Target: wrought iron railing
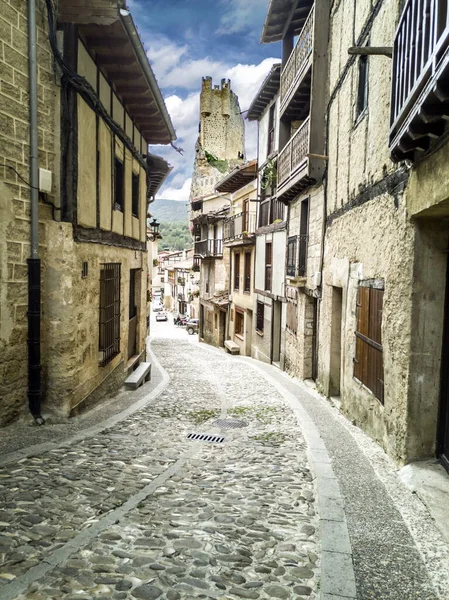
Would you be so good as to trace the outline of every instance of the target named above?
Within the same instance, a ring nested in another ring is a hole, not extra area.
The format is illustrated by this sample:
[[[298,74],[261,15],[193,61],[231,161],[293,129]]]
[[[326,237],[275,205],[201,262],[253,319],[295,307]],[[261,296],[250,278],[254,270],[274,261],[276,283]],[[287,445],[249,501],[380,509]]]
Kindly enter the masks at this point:
[[[211,257],[222,256],[222,252],[223,240],[219,239],[209,239],[195,242],[194,247],[194,254],[203,257]]]
[[[279,154],[278,161],[278,189],[307,162],[309,150],[309,134],[310,116],[303,123]]]
[[[256,228],[256,217],[254,213],[243,212],[226,219],[224,226],[224,240],[231,240],[243,238],[254,233]]]
[[[303,73],[313,46],[313,31],[314,9],[312,8],[308,17],[299,36],[296,44],[290,56],[281,73],[281,105],[289,95],[292,88],[297,84]]]
[[[437,74],[444,52],[447,48],[449,39],[449,12],[447,0],[407,0],[396,33],[394,45],[393,64],[391,115],[391,128],[392,132],[401,124],[410,112],[428,82]]]

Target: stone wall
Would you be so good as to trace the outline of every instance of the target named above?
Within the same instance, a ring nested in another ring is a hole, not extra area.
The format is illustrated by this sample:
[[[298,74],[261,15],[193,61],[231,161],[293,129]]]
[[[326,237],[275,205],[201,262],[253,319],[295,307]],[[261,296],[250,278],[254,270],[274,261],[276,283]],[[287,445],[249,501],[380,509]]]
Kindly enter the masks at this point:
[[[382,56],[369,56],[368,61],[368,107],[357,115],[359,58],[348,58],[347,49],[357,40],[360,45],[391,46],[399,16],[399,4],[384,1],[376,13],[368,0],[355,3],[349,0],[341,0],[332,10],[329,62],[330,91],[327,190],[327,226],[325,244],[322,298],[320,309],[318,384],[325,394],[340,394],[343,412],[381,444],[397,461],[404,462],[408,460],[407,440],[409,423],[408,397],[410,372],[410,349],[412,322],[411,283],[414,266],[415,227],[409,220],[403,191],[408,175],[390,161],[388,148],[391,60]],[[377,279],[384,281],[382,332],[384,375],[384,405],[354,377],[355,339],[358,289],[360,280]],[[341,320],[336,319],[336,300],[339,296],[341,304]],[[331,365],[338,358],[340,368],[334,371]],[[431,448],[421,448],[421,455],[429,455]],[[337,351],[333,341],[341,338]],[[362,29],[367,35],[359,41]]]
[[[0,0],[0,224],[0,382],[0,425],[9,422],[27,408],[27,259],[30,254],[30,198],[29,187],[25,182],[29,181],[29,112],[28,93],[27,2],[20,0]],[[48,202],[58,201],[56,191],[58,187],[58,164],[55,158],[58,148],[59,131],[57,98],[58,90],[54,83],[53,64],[47,37],[46,13],[41,11],[42,3],[38,3],[37,18],[38,48],[38,112],[39,126],[38,137],[40,166],[53,172],[53,193],[48,195]],[[39,236],[41,253],[45,255],[47,240],[47,221],[52,215],[50,206],[40,203]],[[20,178],[12,168],[20,174]]]

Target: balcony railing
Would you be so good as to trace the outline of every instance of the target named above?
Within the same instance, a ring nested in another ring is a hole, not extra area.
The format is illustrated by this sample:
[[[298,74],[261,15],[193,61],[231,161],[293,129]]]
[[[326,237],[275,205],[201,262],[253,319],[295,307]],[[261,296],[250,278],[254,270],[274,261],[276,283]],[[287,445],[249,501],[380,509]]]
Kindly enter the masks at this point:
[[[441,90],[449,84],[449,51],[448,47],[449,37],[449,12],[447,0],[407,0],[396,33],[394,45],[392,87],[390,145],[393,156],[397,161],[410,156],[410,152],[426,149],[431,137],[438,137],[444,130],[443,123],[438,124],[438,119],[447,116],[447,107],[442,105],[447,102],[446,93],[440,94]]]
[[[292,90],[296,87],[305,72],[313,46],[313,31],[314,11],[313,7],[309,15],[299,36],[296,44],[290,56],[281,73],[281,107],[290,95]]]
[[[284,220],[285,209],[285,205],[281,202],[274,198],[268,198],[261,202],[259,206],[259,214],[258,227],[261,227],[269,225],[275,222],[279,222]]]
[[[214,257],[221,257],[222,255],[223,240],[219,239],[210,239],[208,240],[203,240],[195,242],[194,247],[194,254],[203,258]]]
[[[310,118],[308,117],[282,150],[278,158],[278,192],[285,182],[296,175],[307,163],[309,150],[309,132]]]
[[[246,212],[242,212],[227,219],[224,224],[224,241],[230,241],[247,237],[255,232],[256,218],[255,214]]]

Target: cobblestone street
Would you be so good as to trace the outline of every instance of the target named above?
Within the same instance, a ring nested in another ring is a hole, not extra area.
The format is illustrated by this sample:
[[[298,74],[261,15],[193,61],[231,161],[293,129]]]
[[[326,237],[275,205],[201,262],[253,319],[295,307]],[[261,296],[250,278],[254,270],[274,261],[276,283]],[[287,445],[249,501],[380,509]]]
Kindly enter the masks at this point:
[[[408,558],[398,562],[394,549],[381,556],[374,553],[376,532],[367,514],[364,538],[353,525],[354,505],[341,495],[326,447],[308,414],[291,407],[291,393],[248,359],[242,361],[202,344],[165,322],[151,347],[156,356],[153,381],[139,391],[144,401],[149,389],[159,391],[143,407],[103,429],[27,452],[22,456],[5,455],[0,472],[0,598],[33,600],[109,598],[114,599],[186,599],[190,598],[253,599],[279,598],[337,600],[341,598],[388,598],[400,600],[443,598],[447,573],[441,567],[445,560],[443,549],[428,556],[439,576],[429,571],[398,511],[391,517],[385,498],[385,529],[381,543],[387,544],[390,530]],[[195,441],[188,434],[209,434],[214,441]],[[360,491],[375,499],[374,489]]]

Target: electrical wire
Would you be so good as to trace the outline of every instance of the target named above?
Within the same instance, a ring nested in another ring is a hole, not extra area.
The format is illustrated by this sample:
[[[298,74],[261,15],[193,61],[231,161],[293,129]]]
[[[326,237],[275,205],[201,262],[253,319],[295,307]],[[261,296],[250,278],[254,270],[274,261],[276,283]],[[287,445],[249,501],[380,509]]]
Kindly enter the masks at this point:
[[[33,186],[25,179],[24,179],[18,171],[13,167],[4,163],[0,163],[0,167],[4,167],[9,169],[15,172],[16,175],[30,188],[39,190],[39,187]]]

